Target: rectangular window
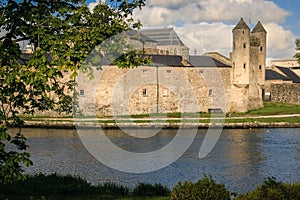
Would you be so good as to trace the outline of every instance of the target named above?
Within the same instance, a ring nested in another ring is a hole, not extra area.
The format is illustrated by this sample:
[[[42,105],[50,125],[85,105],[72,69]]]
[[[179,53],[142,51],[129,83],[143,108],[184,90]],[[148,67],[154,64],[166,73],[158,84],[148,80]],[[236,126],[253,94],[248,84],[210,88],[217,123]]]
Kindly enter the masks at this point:
[[[260,47],[260,51],[263,51],[263,47]]]
[[[147,96],[147,90],[145,89],[143,89],[143,96]]]
[[[84,92],[86,92],[84,90],[80,90],[80,96],[84,96]]]
[[[167,75],[168,74],[171,74],[173,72],[170,70],[166,70]]]
[[[261,70],[262,69],[262,65],[259,65],[259,69]]]
[[[165,89],[163,91],[163,96],[166,96],[164,97],[168,96],[168,91],[169,90]]]
[[[243,66],[244,69],[246,69],[246,63],[244,63]]]
[[[141,70],[143,71],[143,74],[148,74],[148,70],[146,69]]]
[[[245,42],[243,45],[243,48],[247,48],[245,47],[247,46]]]
[[[209,89],[209,96],[213,96],[213,90],[211,89]]]

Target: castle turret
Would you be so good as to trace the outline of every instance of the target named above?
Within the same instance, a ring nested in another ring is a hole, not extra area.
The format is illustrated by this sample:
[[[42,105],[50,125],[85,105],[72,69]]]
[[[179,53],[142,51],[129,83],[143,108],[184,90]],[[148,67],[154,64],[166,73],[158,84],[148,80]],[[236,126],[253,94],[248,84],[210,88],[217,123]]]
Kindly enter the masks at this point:
[[[256,66],[253,66],[257,76],[257,80],[259,85],[264,85],[265,81],[265,77],[266,61],[266,35],[267,33],[260,21],[258,21],[258,22],[254,28],[251,33],[253,44],[250,46],[252,46],[258,49],[255,50],[257,54],[256,56],[258,57],[257,60]]]
[[[258,22],[254,28],[251,33],[251,42],[250,40],[251,45],[250,64],[250,72],[249,77],[250,75],[249,96],[249,103],[248,108],[251,109],[255,109],[259,108],[263,106],[262,93],[262,91],[264,87],[265,78],[266,58],[266,31],[260,22]]]
[[[232,32],[233,32],[233,50],[231,56],[233,70],[232,77],[232,83],[236,85],[247,85],[249,84],[250,56],[250,29],[243,19],[244,18],[241,18],[237,25],[234,28]]]
[[[231,111],[246,111],[263,107],[262,92],[264,85],[265,78],[266,58],[266,31],[260,22],[258,22],[250,34],[250,29],[243,19],[243,17],[233,29],[233,49],[231,54],[232,70],[232,92],[233,96],[231,106]]]

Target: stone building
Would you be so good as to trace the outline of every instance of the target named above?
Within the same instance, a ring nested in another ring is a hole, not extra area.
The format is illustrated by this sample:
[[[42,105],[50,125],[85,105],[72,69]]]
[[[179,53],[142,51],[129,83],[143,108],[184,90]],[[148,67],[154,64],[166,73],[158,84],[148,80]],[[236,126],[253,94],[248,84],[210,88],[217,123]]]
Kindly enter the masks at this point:
[[[159,54],[164,55],[179,55],[183,57],[183,60],[188,60],[189,58],[189,49],[182,41],[173,28],[150,28],[146,29],[142,29],[141,32],[144,35],[156,41],[157,41],[157,48],[159,52]]]
[[[140,66],[133,69],[121,69],[115,66],[103,66],[101,70],[94,70],[95,79],[89,80],[84,74],[80,74],[77,79],[79,95],[79,109],[83,115],[100,115],[104,116],[155,113],[188,112],[245,112],[249,110],[259,108],[263,106],[263,91],[265,82],[266,52],[266,32],[262,24],[259,21],[252,32],[242,18],[233,30],[233,47],[230,58],[223,56],[218,53],[214,52],[209,53],[203,56],[190,56],[188,48],[184,44],[172,28],[166,29],[148,29],[141,32],[145,40],[140,42],[136,41],[131,42],[132,44],[143,45],[143,48],[151,47],[147,54],[152,60],[152,65]]]
[[[296,76],[300,76],[300,65],[297,59],[295,58],[289,58],[289,59],[273,60],[271,62],[270,66],[278,66],[290,69],[292,71],[296,74],[298,75]]]
[[[266,74],[265,89],[264,99],[269,101],[296,104],[300,104],[300,78],[298,74],[297,73],[296,74],[297,70],[295,72],[295,64],[297,67],[297,63],[294,63],[293,66],[288,65],[284,65],[288,63],[284,63],[280,62],[271,62],[274,64],[280,64],[284,66],[279,66],[273,65],[266,70]]]

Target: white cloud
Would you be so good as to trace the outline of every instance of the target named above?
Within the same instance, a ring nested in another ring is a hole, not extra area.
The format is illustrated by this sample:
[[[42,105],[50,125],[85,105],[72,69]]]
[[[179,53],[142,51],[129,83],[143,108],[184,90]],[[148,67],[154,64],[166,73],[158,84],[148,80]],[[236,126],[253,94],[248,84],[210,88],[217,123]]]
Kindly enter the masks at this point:
[[[267,57],[272,58],[279,58],[292,57],[295,51],[294,42],[296,38],[291,31],[286,30],[278,24],[284,22],[286,18],[290,13],[277,6],[273,1],[259,0],[192,0],[188,1],[178,0],[149,0],[141,11],[136,10],[134,13],[135,19],[140,19],[144,27],[163,27],[175,24],[177,25],[176,30],[184,42],[190,49],[191,54],[196,49],[199,54],[209,51],[217,51],[228,57],[232,47],[232,29],[242,16],[247,23],[252,22],[251,28],[259,19],[268,31]]]
[[[265,29],[266,28],[268,32],[267,39],[267,43],[268,57],[279,58],[287,58],[292,57],[296,53],[295,48],[295,44],[296,36],[290,31],[286,30],[281,26],[277,24],[273,23],[270,23],[265,25]]]
[[[100,0],[96,0],[96,2],[92,2],[88,4],[88,7],[90,10],[91,11],[102,1]]]
[[[190,49],[190,53],[193,54],[196,49],[198,54],[202,54],[206,52],[216,51],[228,57],[231,50],[232,38],[232,30],[233,26],[222,23],[210,23],[202,22],[198,24],[187,24],[181,27],[174,28],[178,34],[183,41]]]
[[[169,25],[173,23],[197,23],[209,21],[215,22],[230,21],[235,21],[241,17],[247,19],[251,18],[252,21],[256,21],[260,20],[266,23],[269,22],[283,22],[290,13],[280,8],[273,1],[257,0],[192,0],[188,1],[176,0],[150,0],[146,2],[146,7],[140,11],[136,10],[134,15],[141,20],[145,26],[156,26],[159,24],[162,26]]]
[[[290,31],[286,30],[278,24],[284,21],[290,13],[277,6],[273,1],[259,0],[191,0],[187,1],[179,0],[147,0],[146,5],[141,11],[137,9],[133,12],[136,19],[140,19],[142,23],[145,27],[162,27],[177,24],[176,31],[184,42],[190,49],[192,55],[196,49],[198,54],[202,54],[211,51],[216,51],[228,57],[232,49],[232,29],[242,16],[248,24],[251,20],[252,26],[260,19],[268,33],[267,35],[268,39],[267,44],[268,49],[267,54],[268,60],[275,58],[285,58],[292,57],[295,53],[295,44],[296,36]],[[97,0],[88,5],[91,10],[103,0]]]
[[[103,3],[101,4],[106,3],[106,0],[97,0],[94,2],[90,2],[88,5],[88,9],[89,7],[90,11],[94,11],[93,10],[98,4]]]

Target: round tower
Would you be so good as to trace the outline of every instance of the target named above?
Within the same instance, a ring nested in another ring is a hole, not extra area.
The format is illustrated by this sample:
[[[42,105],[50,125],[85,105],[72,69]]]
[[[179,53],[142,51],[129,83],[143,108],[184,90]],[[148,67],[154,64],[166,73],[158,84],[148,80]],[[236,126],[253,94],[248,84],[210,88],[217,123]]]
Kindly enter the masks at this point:
[[[255,41],[256,39],[257,41],[258,48],[257,57],[257,66],[253,66],[257,75],[257,80],[259,85],[264,85],[265,81],[266,60],[266,37],[267,33],[260,21],[258,21],[258,22],[252,31],[251,34]]]
[[[232,77],[232,83],[236,85],[248,85],[249,83],[250,61],[250,29],[243,19],[242,17],[232,31],[233,33],[233,48],[231,56],[233,72]]]

